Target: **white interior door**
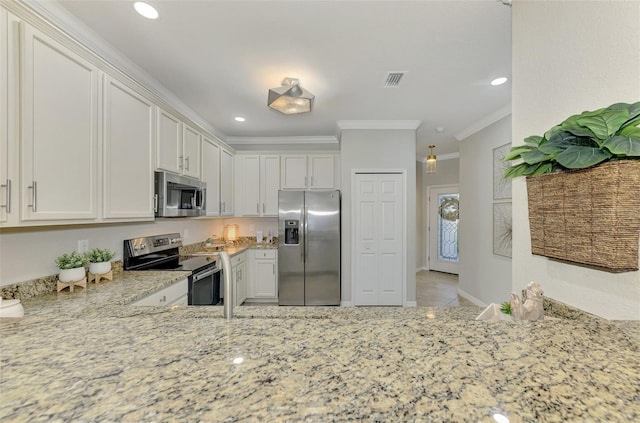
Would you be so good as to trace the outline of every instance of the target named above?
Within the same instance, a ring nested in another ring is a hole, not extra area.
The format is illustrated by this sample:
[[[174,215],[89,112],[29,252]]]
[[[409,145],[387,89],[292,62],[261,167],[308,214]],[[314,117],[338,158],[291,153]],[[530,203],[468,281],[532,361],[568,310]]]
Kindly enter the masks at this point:
[[[428,252],[428,260],[429,270],[432,270],[456,274],[460,273],[458,267],[459,260],[458,253],[458,223],[459,199],[458,186],[450,186],[446,187],[429,187],[428,213],[429,215],[428,238],[429,245]]]
[[[352,223],[355,228],[355,279],[355,305],[402,305],[402,293],[404,277],[402,254],[403,242],[403,183],[401,174],[357,174],[355,184],[355,209]]]

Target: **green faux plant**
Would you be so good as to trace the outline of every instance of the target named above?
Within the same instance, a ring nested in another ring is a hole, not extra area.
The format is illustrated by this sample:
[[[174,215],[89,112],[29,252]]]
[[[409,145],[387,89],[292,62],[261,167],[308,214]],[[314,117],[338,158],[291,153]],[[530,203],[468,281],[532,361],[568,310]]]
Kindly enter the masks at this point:
[[[75,251],[71,253],[66,253],[56,258],[55,262],[59,269],[71,269],[76,268],[83,267],[87,264],[88,260],[85,256]]]
[[[618,103],[593,111],[586,111],[578,115],[571,116],[558,125],[553,127],[542,136],[534,135],[524,139],[525,144],[512,147],[502,161],[508,161],[522,159],[522,163],[514,165],[506,169],[504,177],[511,178],[536,175],[564,170],[587,168],[608,161],[624,159],[640,159],[640,101],[632,104]]]
[[[107,262],[111,260],[115,256],[115,252],[111,251],[107,249],[94,248],[94,249],[85,254],[85,257],[88,262],[95,263]]]
[[[502,303],[500,307],[500,310],[503,314],[510,315],[512,314],[511,309],[511,303],[508,301],[506,301]]]

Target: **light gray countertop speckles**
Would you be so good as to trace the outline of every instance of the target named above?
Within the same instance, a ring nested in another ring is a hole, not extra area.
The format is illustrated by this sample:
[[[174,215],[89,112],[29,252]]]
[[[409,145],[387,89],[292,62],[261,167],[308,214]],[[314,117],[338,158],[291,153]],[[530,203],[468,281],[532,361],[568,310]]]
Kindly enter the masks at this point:
[[[475,322],[481,308],[455,308],[237,307],[234,320],[222,319],[222,307],[134,307],[126,304],[181,278],[183,272],[123,272],[112,281],[89,285],[87,291],[77,288],[74,293],[49,294],[24,300],[26,318],[0,320],[0,422],[100,421],[311,422],[344,421],[412,421],[493,422],[492,413],[502,413],[514,421],[638,421],[640,417],[640,358],[638,340],[638,322],[619,323],[596,319],[585,321],[557,320],[538,322]],[[237,356],[245,359],[240,365],[233,362]]]

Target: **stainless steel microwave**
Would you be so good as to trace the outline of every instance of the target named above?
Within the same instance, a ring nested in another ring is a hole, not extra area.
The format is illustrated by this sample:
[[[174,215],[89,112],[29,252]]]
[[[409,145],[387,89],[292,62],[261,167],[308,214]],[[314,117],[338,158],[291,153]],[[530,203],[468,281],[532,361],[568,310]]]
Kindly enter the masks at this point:
[[[156,217],[183,217],[202,216],[206,214],[206,183],[190,178],[163,172],[155,172],[154,177],[155,192],[154,201],[154,209]]]

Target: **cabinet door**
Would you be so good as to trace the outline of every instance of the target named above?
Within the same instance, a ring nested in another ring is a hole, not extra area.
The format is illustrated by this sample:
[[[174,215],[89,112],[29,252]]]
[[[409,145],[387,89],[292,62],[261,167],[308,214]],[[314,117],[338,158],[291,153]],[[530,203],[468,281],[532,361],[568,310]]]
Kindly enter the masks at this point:
[[[22,111],[22,148],[21,207],[23,220],[92,219],[97,218],[97,172],[98,72],[95,66],[39,31],[23,23],[21,27]]]
[[[182,145],[182,123],[178,118],[158,107],[157,128],[157,168],[176,173],[182,173],[183,164]]]
[[[276,261],[273,259],[256,259],[255,264],[255,273],[254,294],[256,298],[277,298],[276,281]]]
[[[203,136],[202,147],[202,163],[201,167],[202,179],[206,184],[206,216],[220,216],[220,147],[212,141]]]
[[[278,191],[280,187],[280,160],[279,156],[261,156],[261,178],[260,182],[261,186],[261,212],[262,216],[278,216]]]
[[[233,206],[233,157],[232,153],[222,148],[220,163],[221,174],[220,189],[221,215],[234,215]]]
[[[335,180],[335,161],[333,155],[310,155],[308,159],[309,169],[309,189],[333,189],[336,187]]]
[[[153,161],[152,152],[154,137],[154,107],[151,102],[121,83],[105,75],[103,86],[104,93],[103,100],[103,205],[105,218],[154,218],[153,201],[154,188],[153,181]]]
[[[199,133],[195,130],[186,125],[183,124],[183,171],[184,175],[200,179],[201,175],[200,166],[201,144],[201,138]]]
[[[281,189],[305,189],[307,184],[307,155],[284,155],[280,157],[281,163]]]
[[[8,133],[8,68],[8,50],[7,15],[6,11],[0,7],[0,223],[7,222],[11,207],[10,191],[11,185],[8,168],[9,164]]]
[[[240,202],[241,208],[239,211],[240,215],[247,216],[260,216],[261,212],[260,189],[260,156],[246,156],[236,156],[239,168],[241,172],[240,177],[241,189],[240,196],[241,194]]]

